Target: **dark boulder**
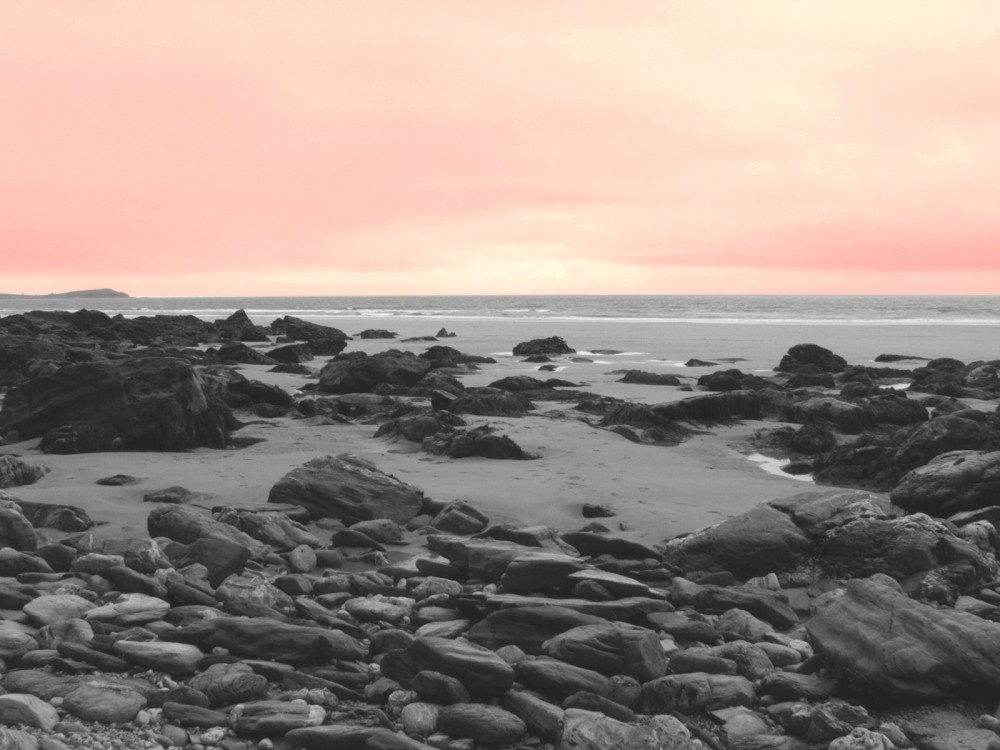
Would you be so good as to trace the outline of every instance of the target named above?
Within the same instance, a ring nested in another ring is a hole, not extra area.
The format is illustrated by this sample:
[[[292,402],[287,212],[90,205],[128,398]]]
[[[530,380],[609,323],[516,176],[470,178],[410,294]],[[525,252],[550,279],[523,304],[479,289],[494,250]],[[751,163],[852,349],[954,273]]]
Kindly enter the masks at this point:
[[[1000,452],[988,452],[966,450],[946,453],[937,456],[928,463],[911,471],[902,477],[890,494],[891,501],[904,510],[915,513],[921,512],[940,517],[947,517],[959,512],[973,510],[995,505],[1000,489]]]
[[[450,410],[455,413],[462,413],[483,416],[523,416],[536,407],[525,395],[491,388],[469,388],[459,395],[452,405]]]
[[[0,431],[17,430],[22,439],[45,436],[41,447],[48,452],[71,453],[103,451],[113,449],[171,451],[205,446],[220,448],[226,445],[232,417],[227,405],[206,394],[201,377],[186,361],[166,358],[148,358],[67,365],[49,375],[38,377],[8,392],[0,412]]]
[[[563,338],[556,336],[540,339],[535,339],[515,345],[512,352],[514,356],[553,355],[575,354],[576,350],[568,346]]]
[[[433,367],[455,367],[463,365],[488,364],[495,364],[496,360],[490,357],[466,354],[452,347],[444,345],[430,346],[425,352],[419,354],[420,358],[430,361]]]
[[[384,329],[367,329],[357,334],[358,338],[365,339],[391,339],[395,338],[400,334]]]
[[[423,451],[436,455],[443,455],[456,459],[477,456],[492,459],[525,460],[533,458],[508,436],[496,434],[494,428],[488,425],[481,425],[471,429],[456,429],[438,433],[423,439],[422,446]]]
[[[369,393],[374,391],[380,384],[407,388],[413,386],[427,373],[431,366],[429,362],[410,353],[393,350],[388,352],[369,356],[355,357],[330,361],[320,372],[320,390],[329,393]]]
[[[667,373],[655,373],[637,370],[628,370],[617,382],[648,385],[677,386],[681,383],[680,379],[675,375]]]
[[[293,343],[277,347],[268,351],[266,355],[276,362],[287,364],[301,364],[310,361],[314,358],[314,353],[309,343]]]
[[[268,342],[269,338],[267,329],[252,322],[244,309],[238,309],[226,319],[215,321],[214,326],[220,338],[230,340],[257,342]]]
[[[400,438],[417,443],[422,443],[425,439],[440,433],[447,432],[456,427],[465,427],[465,422],[459,416],[440,410],[432,410],[404,416],[392,419],[382,424],[375,433],[374,438],[387,438],[391,439]]]
[[[847,363],[845,359],[825,348],[815,344],[800,344],[791,347],[775,369],[780,372],[793,373],[808,365],[814,365],[824,372],[831,373],[841,372],[846,369]]]
[[[336,457],[330,456],[315,458],[284,476],[270,489],[268,503],[286,503],[305,507],[313,518],[345,518],[359,520],[387,518],[404,524],[420,512],[425,500],[421,490],[379,470],[370,462],[348,454],[342,454]]]
[[[546,382],[530,376],[524,375],[519,375],[515,376],[510,376],[491,382],[487,387],[510,392],[529,392],[539,390],[552,388],[552,386]]]
[[[309,322],[293,316],[285,316],[273,321],[270,326],[272,333],[285,336],[296,341],[303,341],[310,344],[310,349],[316,356],[334,356],[342,352],[350,338],[341,330],[331,327]]]

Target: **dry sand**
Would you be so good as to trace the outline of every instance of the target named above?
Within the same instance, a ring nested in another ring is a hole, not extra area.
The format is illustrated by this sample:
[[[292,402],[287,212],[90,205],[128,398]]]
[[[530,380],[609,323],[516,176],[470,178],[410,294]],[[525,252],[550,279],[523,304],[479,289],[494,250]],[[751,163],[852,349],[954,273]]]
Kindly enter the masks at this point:
[[[102,537],[143,535],[150,505],[142,500],[146,493],[177,485],[211,496],[203,505],[265,504],[270,489],[287,471],[323,454],[353,453],[372,461],[381,469],[424,490],[426,496],[439,501],[466,500],[496,521],[548,525],[564,531],[587,523],[580,513],[584,503],[597,503],[611,507],[618,515],[601,521],[630,537],[651,544],[718,522],[762,501],[810,489],[803,481],[767,473],[740,452],[741,445],[758,428],[776,424],[750,422],[715,428],[676,447],[637,445],[613,433],[589,426],[570,403],[542,403],[540,410],[522,418],[465,417],[471,426],[489,422],[539,459],[528,461],[491,460],[482,458],[449,459],[421,453],[414,444],[373,439],[374,425],[316,425],[309,420],[285,418],[262,420],[243,412],[237,416],[251,423],[234,434],[264,440],[243,449],[156,453],[119,452],[61,456],[41,454],[35,440],[0,447],[0,453],[14,454],[52,471],[34,485],[14,488],[9,492],[25,500],[81,506],[99,525],[93,532]],[[693,395],[676,387],[628,385],[614,382],[618,377],[607,365],[571,364],[556,376],[586,383],[584,390],[651,403],[673,400]],[[509,374],[527,371],[546,378],[510,357],[462,378],[466,385],[482,385]],[[310,381],[303,376],[269,374],[264,367],[242,366],[244,375],[295,390]],[[142,479],[137,485],[119,487],[99,486],[95,480],[115,474],[128,474]],[[367,351],[406,346],[382,341],[362,343]]]

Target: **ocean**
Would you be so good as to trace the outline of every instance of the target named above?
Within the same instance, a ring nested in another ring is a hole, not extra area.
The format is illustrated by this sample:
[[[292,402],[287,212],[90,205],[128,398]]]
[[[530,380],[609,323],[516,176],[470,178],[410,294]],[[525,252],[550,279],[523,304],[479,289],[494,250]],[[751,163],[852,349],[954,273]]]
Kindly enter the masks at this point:
[[[674,368],[688,359],[735,360],[727,365],[762,371],[774,366],[783,352],[796,343],[816,343],[830,348],[854,363],[867,364],[883,352],[932,358],[947,356],[967,361],[1000,359],[1000,296],[760,296],[714,295],[612,296],[558,296],[170,297],[92,298],[0,298],[0,316],[37,309],[57,310],[96,309],[114,315],[190,314],[211,321],[243,308],[256,323],[264,324],[288,314],[339,328],[350,334],[369,328],[386,328],[398,333],[400,338],[434,335],[443,326],[459,336],[446,342],[469,353],[505,355],[520,341],[555,334],[582,353],[616,349],[612,361],[624,366],[655,365]],[[377,350],[383,344],[360,340],[354,348]]]

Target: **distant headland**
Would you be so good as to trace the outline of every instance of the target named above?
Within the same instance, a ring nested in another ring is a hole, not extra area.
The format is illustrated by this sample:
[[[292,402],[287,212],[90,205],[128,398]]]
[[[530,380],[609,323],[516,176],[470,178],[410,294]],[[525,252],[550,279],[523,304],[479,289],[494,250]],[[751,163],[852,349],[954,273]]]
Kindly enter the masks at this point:
[[[96,289],[80,290],[59,293],[39,294],[22,294],[0,293],[0,298],[8,299],[9,298],[127,298],[131,295],[122,292],[107,288]]]

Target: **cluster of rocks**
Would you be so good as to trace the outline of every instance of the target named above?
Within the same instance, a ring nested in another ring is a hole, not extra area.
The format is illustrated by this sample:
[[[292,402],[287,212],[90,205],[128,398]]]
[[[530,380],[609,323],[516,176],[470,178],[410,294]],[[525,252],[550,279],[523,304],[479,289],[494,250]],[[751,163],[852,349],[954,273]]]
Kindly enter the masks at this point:
[[[1000,592],[998,586],[1000,423],[995,413],[969,409],[960,399],[991,400],[1000,395],[996,364],[927,360],[914,370],[854,366],[815,344],[793,346],[768,378],[731,369],[701,375],[690,398],[651,406],[595,396],[566,381],[517,376],[466,389],[457,377],[486,360],[440,345],[422,352],[346,353],[343,333],[286,316],[263,330],[240,313],[212,324],[182,316],[126,320],[83,311],[0,318],[4,397],[0,430],[7,440],[39,438],[44,451],[163,450],[233,445],[234,411],[380,425],[377,434],[439,455],[529,458],[514,442],[465,416],[523,416],[541,400],[574,401],[580,418],[639,442],[676,443],[708,425],[750,418],[797,424],[769,432],[769,445],[796,455],[823,482],[869,490],[810,493],[766,503],[714,527],[652,548],[615,536],[597,523],[575,531],[492,524],[468,503],[443,505],[354,455],[316,457],[272,486],[266,507],[218,507],[209,513],[184,504],[182,487],[151,497],[147,539],[96,539],[83,510],[0,497],[1,698],[1,745],[49,750],[72,746],[135,747],[470,749],[479,746],[555,747],[565,750],[630,747],[851,750],[929,745],[919,729],[876,708],[966,698],[995,700],[1000,689]],[[313,387],[297,397],[237,373],[232,362],[255,363],[300,373],[315,356],[330,356]],[[536,361],[575,353],[563,340],[553,337],[518,344],[513,353]],[[11,488],[39,480],[42,470],[8,458],[0,463],[0,482]],[[997,719],[986,715],[980,728],[963,728],[966,747],[996,743]],[[668,379],[632,370],[622,380],[641,385],[668,385]],[[58,543],[42,541],[35,526],[59,527],[68,535]],[[910,394],[883,386],[911,380]],[[129,730],[116,740],[108,725]]]
[[[898,513],[881,496],[859,491],[818,492],[772,501],[710,529],[670,541],[659,550],[624,539],[595,524],[568,533],[542,527],[496,525],[469,504],[437,505],[416,489],[349,455],[312,461],[281,479],[272,490],[268,508],[217,508],[210,514],[187,506],[156,505],[148,515],[149,539],[98,539],[86,532],[44,544],[14,497],[0,496],[6,546],[0,553],[0,657],[3,661],[0,740],[10,747],[51,750],[117,741],[122,747],[328,748],[472,750],[477,747],[625,748],[903,748],[922,741],[921,729],[873,708],[994,695],[1000,683],[996,529],[991,522],[967,519],[963,525]],[[324,517],[344,521],[325,542],[305,524]],[[980,726],[962,730],[970,742],[998,741],[987,716]],[[381,554],[403,545],[415,552],[390,562]]]

